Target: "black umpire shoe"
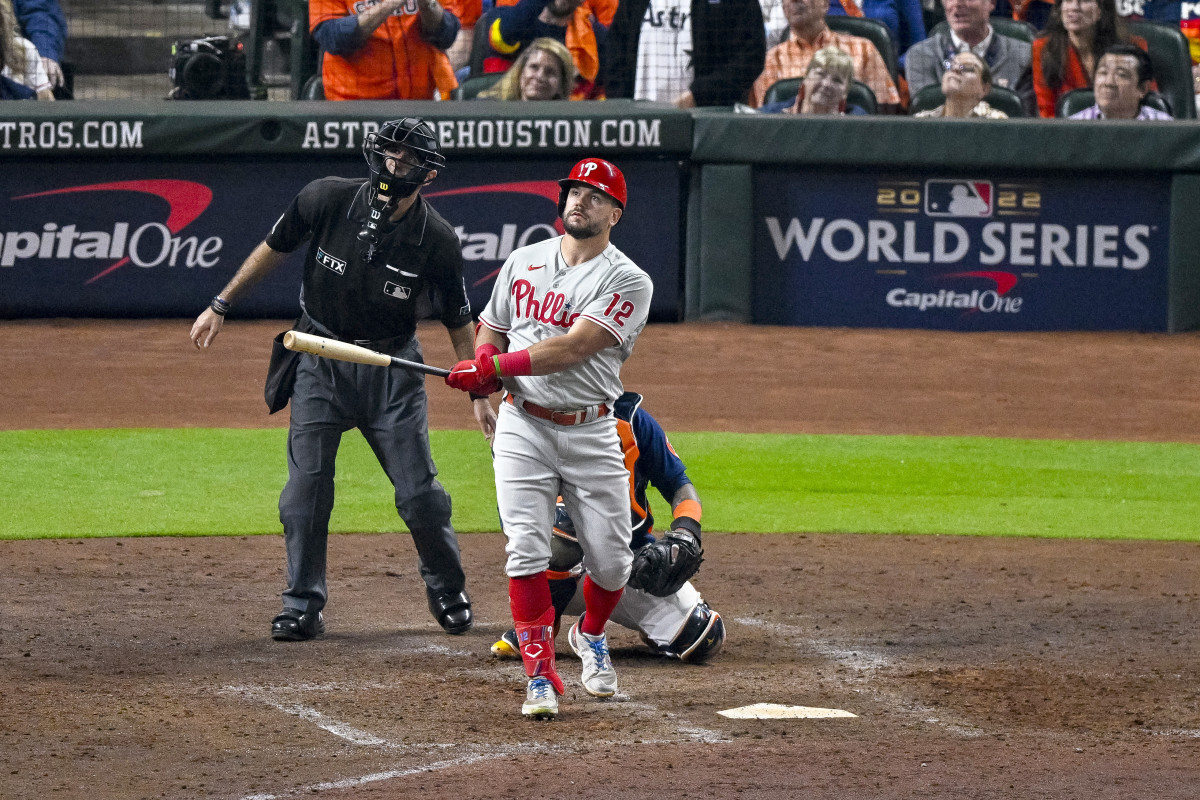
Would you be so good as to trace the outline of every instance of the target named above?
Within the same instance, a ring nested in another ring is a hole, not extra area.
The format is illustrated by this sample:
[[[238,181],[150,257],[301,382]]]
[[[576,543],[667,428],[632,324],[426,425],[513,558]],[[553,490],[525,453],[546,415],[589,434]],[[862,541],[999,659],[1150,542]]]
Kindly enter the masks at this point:
[[[279,641],[302,641],[309,640],[321,635],[325,632],[322,612],[302,612],[296,609],[285,608],[282,612],[273,619],[271,633],[273,639]]]
[[[430,611],[441,626],[448,633],[454,635],[465,633],[473,626],[473,616],[471,608],[471,602],[465,590],[455,594],[436,592],[426,587]]]

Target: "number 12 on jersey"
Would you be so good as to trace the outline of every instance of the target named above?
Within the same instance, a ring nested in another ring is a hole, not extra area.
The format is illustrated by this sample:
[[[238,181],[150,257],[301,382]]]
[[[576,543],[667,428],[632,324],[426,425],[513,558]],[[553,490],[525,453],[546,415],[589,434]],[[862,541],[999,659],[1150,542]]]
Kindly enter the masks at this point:
[[[634,310],[633,304],[628,301],[622,303],[620,293],[613,293],[611,301],[604,312],[605,316],[611,316],[612,321],[619,326],[623,327],[625,322]],[[616,307],[620,303],[620,309],[614,314],[613,312]]]

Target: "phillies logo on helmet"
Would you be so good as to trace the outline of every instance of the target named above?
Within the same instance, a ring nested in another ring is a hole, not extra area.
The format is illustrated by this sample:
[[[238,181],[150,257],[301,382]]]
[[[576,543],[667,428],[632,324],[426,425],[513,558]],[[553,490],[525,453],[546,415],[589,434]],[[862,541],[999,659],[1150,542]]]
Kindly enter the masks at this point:
[[[559,213],[561,217],[567,192],[571,183],[583,183],[597,189],[611,197],[624,210],[627,200],[627,189],[625,179],[622,173],[615,165],[603,159],[583,159],[575,165],[568,177],[558,182],[562,190],[559,206]]]

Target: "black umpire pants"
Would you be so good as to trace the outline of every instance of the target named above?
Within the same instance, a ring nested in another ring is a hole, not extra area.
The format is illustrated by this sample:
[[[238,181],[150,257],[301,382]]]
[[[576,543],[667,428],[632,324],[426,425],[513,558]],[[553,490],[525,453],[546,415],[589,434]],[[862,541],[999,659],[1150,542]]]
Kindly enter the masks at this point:
[[[343,432],[358,427],[394,486],[397,511],[414,538],[420,574],[429,590],[454,594],[466,588],[457,539],[450,522],[452,501],[436,477],[437,472],[429,448],[427,405],[423,376],[409,370],[357,364],[303,354],[297,369],[287,447],[289,476],[278,503],[287,552],[287,587],[283,594],[283,606],[304,612],[322,610],[327,600],[326,571],[328,525],[334,502],[335,459]],[[413,361],[423,361],[418,340],[414,338],[382,351]]]

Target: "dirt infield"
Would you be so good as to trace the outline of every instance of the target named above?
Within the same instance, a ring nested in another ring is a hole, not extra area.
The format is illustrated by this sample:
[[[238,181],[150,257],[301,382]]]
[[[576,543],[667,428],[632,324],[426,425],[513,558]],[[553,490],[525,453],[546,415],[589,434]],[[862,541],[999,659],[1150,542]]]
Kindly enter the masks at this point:
[[[478,623],[465,637],[446,637],[425,610],[411,541],[404,535],[344,535],[331,538],[329,632],[321,641],[280,645],[266,635],[284,579],[281,537],[0,541],[0,798],[397,798],[550,797],[1067,798],[1196,797],[1200,770],[1200,544],[807,534],[765,536],[711,531],[698,587],[728,623],[728,648],[708,666],[687,666],[654,658],[628,630],[610,630],[622,690],[613,701],[595,701],[571,681],[578,667],[559,637],[569,695],[554,723],[525,723],[517,713],[524,686],[518,665],[490,658],[487,647],[508,623],[499,534],[461,537]],[[648,328],[625,376],[669,430],[964,434],[1200,442],[1200,336],[952,334],[684,325]],[[209,354],[189,350],[186,322],[48,322],[0,323],[1,428],[286,425],[286,413],[268,418],[260,395],[267,343],[283,322],[232,323]],[[716,711],[760,702],[844,709],[855,719],[732,721]],[[430,382],[434,426],[455,429],[470,424],[463,398]],[[427,327],[421,332],[431,364],[451,360],[444,334]]]

